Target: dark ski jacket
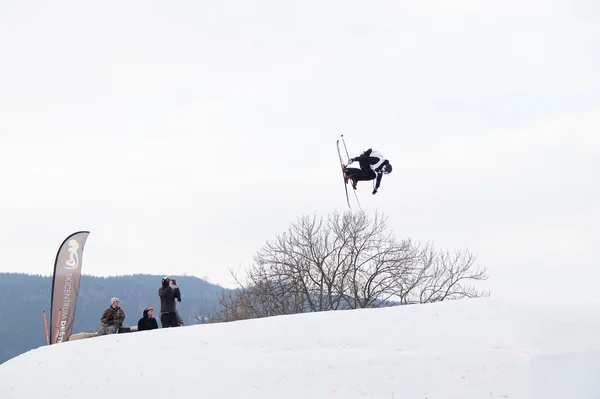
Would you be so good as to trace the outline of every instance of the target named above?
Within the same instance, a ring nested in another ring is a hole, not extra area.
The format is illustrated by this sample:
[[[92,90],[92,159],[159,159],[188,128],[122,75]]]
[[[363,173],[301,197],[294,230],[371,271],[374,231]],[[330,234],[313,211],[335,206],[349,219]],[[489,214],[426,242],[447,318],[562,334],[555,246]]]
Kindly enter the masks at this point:
[[[175,298],[181,303],[181,296],[179,288],[173,288],[172,286],[160,287],[158,291],[161,303],[161,307],[160,312],[163,313],[176,313],[176,307]]]
[[[361,169],[370,169],[370,165],[374,165],[381,161],[379,157],[371,157],[372,149],[368,149],[359,156],[354,159],[360,163]],[[382,171],[384,167],[390,163],[386,158],[374,171],[377,175],[376,185],[375,187],[377,190],[380,186],[383,174]]]
[[[124,321],[126,316],[123,310],[118,306],[114,309],[111,305],[109,308],[104,311],[101,317],[101,321],[103,326],[117,325],[118,327],[122,327]]]
[[[143,312],[143,317],[139,319],[138,324],[138,331],[150,330],[154,329],[158,329],[158,325],[157,321],[154,317],[150,318],[148,316],[148,311],[146,308]]]

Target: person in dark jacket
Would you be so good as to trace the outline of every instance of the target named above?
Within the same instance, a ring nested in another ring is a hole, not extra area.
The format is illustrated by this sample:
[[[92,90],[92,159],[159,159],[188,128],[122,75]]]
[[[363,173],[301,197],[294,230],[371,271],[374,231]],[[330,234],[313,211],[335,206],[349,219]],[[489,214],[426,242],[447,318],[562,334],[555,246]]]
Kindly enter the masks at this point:
[[[111,300],[111,306],[102,313],[101,320],[102,325],[98,331],[98,335],[114,334],[118,333],[120,326],[121,328],[126,317],[124,311],[120,307],[120,300],[114,296]]]
[[[157,321],[153,316],[153,307],[149,307],[143,310],[143,316],[138,322],[138,331],[142,331],[149,330],[158,329],[158,325]]]
[[[161,323],[163,328],[172,327],[178,327],[179,325],[176,308],[175,298],[181,303],[181,294],[176,281],[166,277],[162,281],[162,287],[158,291],[161,303],[160,317]]]
[[[372,149],[368,149],[359,156],[354,158],[349,158],[349,164],[355,162],[359,162],[360,168],[354,168],[344,167],[345,179],[346,184],[350,179],[352,182],[352,187],[356,190],[358,181],[367,181],[376,179],[374,191],[372,193],[373,195],[377,193],[380,186],[383,174],[388,174],[392,172],[392,166],[387,159],[385,159],[381,153]]]

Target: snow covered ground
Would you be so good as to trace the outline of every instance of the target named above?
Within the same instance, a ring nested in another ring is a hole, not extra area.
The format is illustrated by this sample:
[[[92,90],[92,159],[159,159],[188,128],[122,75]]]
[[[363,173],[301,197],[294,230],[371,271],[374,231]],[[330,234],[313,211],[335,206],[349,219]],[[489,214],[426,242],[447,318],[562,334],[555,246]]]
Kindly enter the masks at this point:
[[[600,398],[600,305],[574,305],[526,304],[486,298],[390,308],[316,313],[211,325],[203,325],[100,337],[37,348],[0,365],[0,395],[2,399],[53,398],[164,397],[191,398],[328,398],[467,399],[498,398],[575,399]]]

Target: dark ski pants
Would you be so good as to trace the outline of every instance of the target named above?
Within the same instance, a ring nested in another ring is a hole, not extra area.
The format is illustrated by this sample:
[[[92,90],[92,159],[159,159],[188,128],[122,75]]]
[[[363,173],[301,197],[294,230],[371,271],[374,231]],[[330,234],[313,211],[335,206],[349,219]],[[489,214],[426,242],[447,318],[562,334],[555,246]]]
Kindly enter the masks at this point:
[[[346,168],[345,170],[347,175],[357,181],[364,181],[373,180],[377,177],[376,173],[372,170],[370,166],[365,160],[360,163],[360,169],[356,168]]]
[[[179,325],[177,317],[177,314],[174,312],[163,312],[160,317],[161,323],[163,328],[172,327],[178,327]]]
[[[346,168],[346,174],[350,177],[357,181],[372,180],[378,176],[368,164],[366,168],[361,167],[363,166],[362,164],[360,169],[356,168]]]

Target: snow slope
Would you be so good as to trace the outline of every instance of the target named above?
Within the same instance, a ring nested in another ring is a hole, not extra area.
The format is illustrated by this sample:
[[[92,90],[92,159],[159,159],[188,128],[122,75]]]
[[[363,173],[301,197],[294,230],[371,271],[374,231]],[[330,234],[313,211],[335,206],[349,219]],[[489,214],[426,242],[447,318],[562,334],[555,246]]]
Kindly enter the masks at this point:
[[[220,398],[330,398],[475,399],[490,398],[583,399],[600,398],[600,305],[576,305],[522,304],[486,298],[390,308],[316,313],[211,325],[202,325],[100,337],[38,348],[0,365],[0,398],[5,399],[40,398],[103,398],[119,396],[136,397]]]

